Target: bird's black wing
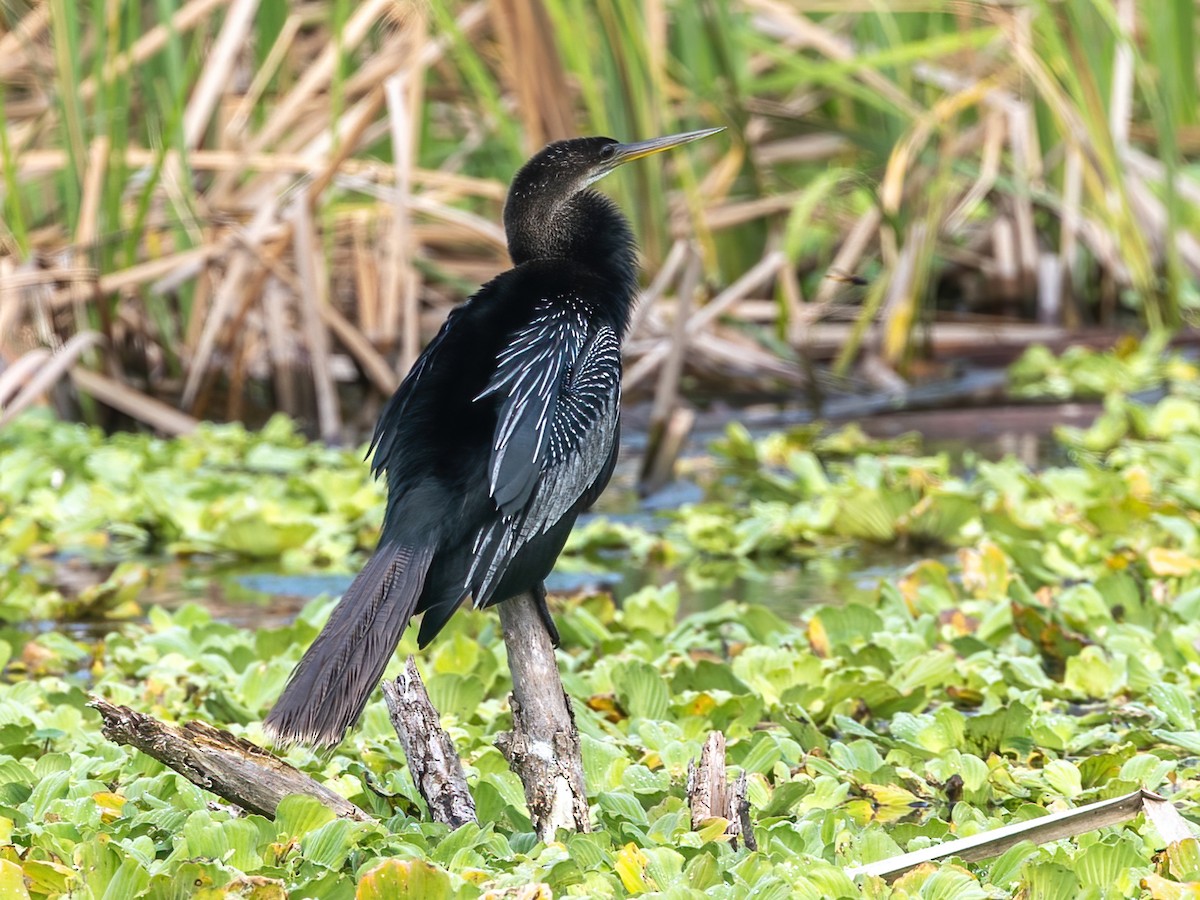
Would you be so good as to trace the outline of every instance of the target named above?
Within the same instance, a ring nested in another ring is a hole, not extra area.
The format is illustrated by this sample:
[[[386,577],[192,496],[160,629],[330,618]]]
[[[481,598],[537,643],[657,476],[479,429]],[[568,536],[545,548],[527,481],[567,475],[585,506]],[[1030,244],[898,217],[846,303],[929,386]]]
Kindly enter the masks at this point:
[[[528,326],[520,330],[499,356],[497,369],[479,400],[495,395],[502,398],[488,469],[490,492],[499,512],[498,518],[480,530],[476,539],[474,559],[466,584],[478,606],[487,605],[511,558],[528,542],[557,524],[579,501],[605,470],[616,435],[621,369],[619,337],[610,326],[591,327],[577,305],[561,298],[542,305]]]
[[[418,385],[439,356],[439,351],[450,333],[469,305],[470,301],[452,309],[438,332],[425,348],[399,386],[385,405],[380,415],[367,454],[373,454],[372,473],[377,478],[386,470],[390,469],[398,454],[398,441],[403,426],[407,424],[405,415]]]

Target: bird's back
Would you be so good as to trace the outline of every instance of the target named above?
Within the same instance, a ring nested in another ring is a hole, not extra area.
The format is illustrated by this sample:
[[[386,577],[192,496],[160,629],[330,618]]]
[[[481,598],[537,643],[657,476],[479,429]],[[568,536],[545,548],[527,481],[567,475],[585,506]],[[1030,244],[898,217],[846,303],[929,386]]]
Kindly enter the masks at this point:
[[[539,260],[523,264],[498,276],[455,310],[384,409],[376,429],[373,463],[376,474],[387,474],[389,505],[383,533],[406,531],[409,522],[424,527],[422,512],[412,506],[428,497],[428,483],[435,482],[448,501],[491,500],[487,461],[495,443],[498,417],[512,385],[485,394],[505,352],[522,335],[534,331],[549,309],[568,310],[579,319],[579,334],[590,339],[600,328],[624,328],[605,311],[611,286],[566,260]],[[542,341],[547,365],[553,357],[569,352],[560,331],[550,330]],[[495,502],[476,502],[479,515],[497,511]],[[469,529],[480,527],[478,515],[461,523]]]

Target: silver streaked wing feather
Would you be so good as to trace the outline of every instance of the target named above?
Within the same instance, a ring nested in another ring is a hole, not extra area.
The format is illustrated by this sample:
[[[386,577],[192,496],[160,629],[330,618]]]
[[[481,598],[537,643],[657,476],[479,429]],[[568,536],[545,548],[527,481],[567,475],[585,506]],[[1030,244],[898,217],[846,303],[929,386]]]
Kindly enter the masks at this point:
[[[489,472],[492,492],[502,516],[477,535],[473,565],[467,580],[478,605],[487,604],[508,563],[524,544],[555,525],[597,480],[609,456],[615,435],[620,393],[620,344],[612,328],[602,327],[588,337],[586,321],[570,309],[549,311],[520,333],[501,356],[496,374],[483,395],[505,391]]]
[[[517,512],[527,503],[540,474],[559,396],[588,338],[587,322],[577,306],[560,299],[554,303],[544,302],[542,309],[499,355],[496,372],[478,399],[494,394],[503,394],[489,462],[489,489],[499,508],[505,515]]]

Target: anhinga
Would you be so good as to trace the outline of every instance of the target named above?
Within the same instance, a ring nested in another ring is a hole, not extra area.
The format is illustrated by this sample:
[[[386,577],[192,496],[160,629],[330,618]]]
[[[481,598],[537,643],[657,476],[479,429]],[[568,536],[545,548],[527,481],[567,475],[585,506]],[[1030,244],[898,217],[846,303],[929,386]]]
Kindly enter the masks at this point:
[[[387,473],[388,499],[379,545],[293,673],[264,725],[277,741],[333,745],[358,718],[413,614],[423,612],[418,642],[425,647],[468,595],[481,608],[531,590],[541,599],[542,616],[557,644],[543,585],[579,513],[591,505],[609,481],[617,454],[622,340],[635,298],[637,269],[634,236],[617,204],[588,187],[620,165],[719,132],[714,128],[632,143],[594,136],[552,143],[531,158],[513,179],[503,214],[512,266],[455,309],[382,411],[372,442],[374,474]]]

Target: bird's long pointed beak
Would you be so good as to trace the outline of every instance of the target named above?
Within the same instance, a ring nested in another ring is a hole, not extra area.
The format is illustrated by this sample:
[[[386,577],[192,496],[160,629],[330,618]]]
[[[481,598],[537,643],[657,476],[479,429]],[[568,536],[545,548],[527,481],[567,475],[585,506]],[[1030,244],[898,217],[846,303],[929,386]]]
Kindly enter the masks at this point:
[[[724,127],[716,127],[634,142],[617,144],[614,154],[611,158],[614,165],[619,165],[673,148],[683,144],[710,136],[725,130]]]

